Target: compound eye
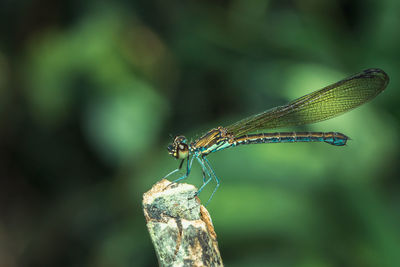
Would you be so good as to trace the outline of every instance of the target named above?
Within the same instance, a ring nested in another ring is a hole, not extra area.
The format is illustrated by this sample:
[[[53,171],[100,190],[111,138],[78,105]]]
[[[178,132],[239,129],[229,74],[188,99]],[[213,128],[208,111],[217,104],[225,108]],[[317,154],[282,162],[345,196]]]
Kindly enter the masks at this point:
[[[185,145],[186,141],[186,138],[183,136],[176,136],[174,139],[174,143],[178,144],[180,143],[184,143]]]
[[[182,159],[183,159],[187,158],[189,154],[189,150],[188,145],[184,144],[185,143],[180,143],[177,148],[178,152],[177,158]]]

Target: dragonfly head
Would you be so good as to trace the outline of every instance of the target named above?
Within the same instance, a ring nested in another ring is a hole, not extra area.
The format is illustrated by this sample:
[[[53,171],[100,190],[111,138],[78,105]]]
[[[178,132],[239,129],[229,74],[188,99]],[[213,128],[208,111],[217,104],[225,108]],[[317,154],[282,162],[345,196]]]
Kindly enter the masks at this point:
[[[187,139],[183,136],[176,136],[174,139],[173,143],[171,144],[167,147],[169,154],[178,159],[184,159],[188,157],[189,155],[189,147],[187,143]]]

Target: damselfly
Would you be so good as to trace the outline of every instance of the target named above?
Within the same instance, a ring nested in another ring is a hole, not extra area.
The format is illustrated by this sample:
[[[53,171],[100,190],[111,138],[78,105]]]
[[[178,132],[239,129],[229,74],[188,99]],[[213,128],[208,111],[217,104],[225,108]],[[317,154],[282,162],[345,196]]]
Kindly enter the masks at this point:
[[[386,88],[390,78],[382,69],[368,69],[359,73],[316,91],[301,97],[289,103],[246,118],[227,127],[220,126],[209,131],[190,144],[184,136],[176,136],[172,144],[168,146],[169,154],[181,161],[177,169],[168,174],[165,178],[181,169],[186,158],[186,173],[172,183],[186,178],[190,173],[194,158],[199,162],[203,175],[203,184],[197,192],[196,196],[213,178],[216,182],[216,186],[207,203],[211,200],[220,184],[219,180],[206,157],[209,154],[230,147],[247,144],[299,142],[323,142],[337,146],[344,146],[349,138],[344,134],[336,132],[299,132],[251,133],[261,130],[308,124],[325,120],[339,115],[357,107],[373,99]]]

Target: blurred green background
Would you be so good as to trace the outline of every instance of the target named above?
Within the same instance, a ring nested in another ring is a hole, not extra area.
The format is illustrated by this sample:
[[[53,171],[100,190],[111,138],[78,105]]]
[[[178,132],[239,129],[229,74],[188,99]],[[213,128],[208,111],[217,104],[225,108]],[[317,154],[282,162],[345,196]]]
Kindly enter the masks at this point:
[[[245,117],[291,100],[367,68],[380,67],[392,77],[388,88],[372,102],[338,118],[293,130],[340,131],[352,138],[347,147],[336,147],[325,144],[279,144],[244,146],[219,152],[208,157],[221,181],[221,186],[208,207],[214,222],[224,263],[228,266],[297,266],[306,267],[357,266],[400,266],[400,229],[399,130],[400,2],[396,0],[367,1],[303,0],[263,1],[228,0],[212,1],[96,1],[2,0],[0,4],[0,266],[157,266],[157,260],[146,228],[141,206],[141,195],[179,163],[167,154],[166,147],[175,135],[184,134],[192,141],[211,128],[229,124]],[[187,182],[200,186],[202,181],[198,165],[194,164],[193,171]],[[203,201],[207,200],[215,185],[210,185],[200,196]]]

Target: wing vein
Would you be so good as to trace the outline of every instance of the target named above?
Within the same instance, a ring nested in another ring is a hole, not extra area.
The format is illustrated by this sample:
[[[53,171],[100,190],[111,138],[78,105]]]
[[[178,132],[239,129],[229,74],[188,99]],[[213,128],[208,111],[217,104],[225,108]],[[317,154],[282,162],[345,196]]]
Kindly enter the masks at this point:
[[[377,69],[368,69],[316,91],[301,97],[285,105],[277,107],[247,118],[226,127],[228,132],[236,136],[263,129],[269,129],[308,124],[332,118],[357,107],[369,101],[375,97],[385,89],[389,81],[389,77],[383,70]]]

